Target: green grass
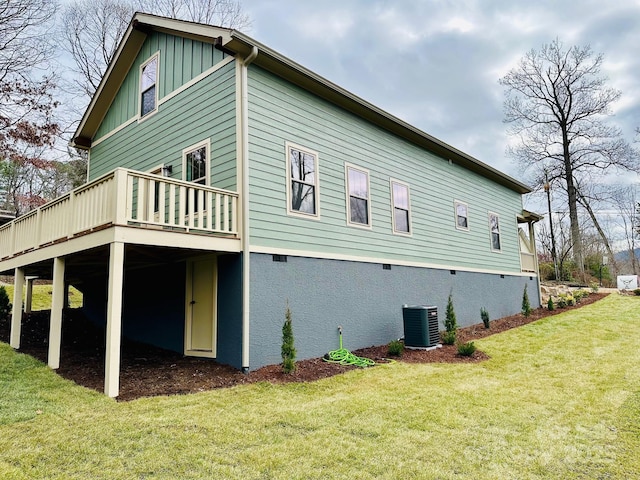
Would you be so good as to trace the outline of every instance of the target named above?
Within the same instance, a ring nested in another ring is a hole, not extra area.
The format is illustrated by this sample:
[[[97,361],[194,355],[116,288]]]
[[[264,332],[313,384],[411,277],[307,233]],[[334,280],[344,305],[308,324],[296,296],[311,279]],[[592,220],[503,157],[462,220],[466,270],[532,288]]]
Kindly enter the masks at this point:
[[[256,384],[192,395],[142,399],[121,404],[59,378],[40,364],[0,344],[0,478],[7,479],[176,479],[334,479],[461,478],[488,479],[640,479],[640,299],[613,295],[597,303],[475,342],[493,358],[480,364],[438,364],[408,365],[400,362],[356,371],[314,383],[280,385]]]
[[[52,285],[34,285],[32,293],[32,311],[51,310],[52,289]],[[82,306],[82,293],[73,287],[70,287],[69,292],[69,300],[71,308],[77,308]],[[13,285],[5,285],[6,290],[10,301],[13,302],[13,295],[14,289]],[[23,291],[23,300],[26,290],[26,286]]]

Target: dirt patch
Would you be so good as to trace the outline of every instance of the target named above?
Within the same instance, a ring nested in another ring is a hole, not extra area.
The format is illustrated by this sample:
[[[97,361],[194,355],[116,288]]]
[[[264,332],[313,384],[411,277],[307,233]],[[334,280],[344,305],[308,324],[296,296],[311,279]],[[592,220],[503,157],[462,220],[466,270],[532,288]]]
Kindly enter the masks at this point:
[[[185,394],[238,385],[265,381],[274,383],[307,382],[336,375],[358,367],[329,363],[320,358],[298,361],[295,374],[287,375],[283,373],[280,365],[272,365],[244,374],[232,367],[219,364],[212,360],[184,356],[180,354],[124,339],[122,349],[119,400],[124,401],[147,396]],[[58,374],[88,388],[103,391],[104,379],[104,332],[86,320],[79,310],[68,310],[64,312],[61,358]],[[548,316],[592,303],[602,298],[607,294],[592,294],[582,299],[580,305],[550,312],[544,308],[534,310],[528,318],[520,314],[491,321],[489,330],[481,324],[459,329],[458,340],[462,342],[472,341],[524,325]],[[21,352],[31,355],[46,363],[48,343],[49,311],[26,314],[23,321]],[[483,351],[477,351],[470,357],[459,356],[456,346],[445,346],[432,350],[406,350],[397,360],[410,363],[426,363],[479,362],[489,358]],[[383,345],[354,350],[354,354],[368,358],[380,363],[388,362],[387,346]],[[0,341],[8,342],[10,325],[8,320],[0,320]]]

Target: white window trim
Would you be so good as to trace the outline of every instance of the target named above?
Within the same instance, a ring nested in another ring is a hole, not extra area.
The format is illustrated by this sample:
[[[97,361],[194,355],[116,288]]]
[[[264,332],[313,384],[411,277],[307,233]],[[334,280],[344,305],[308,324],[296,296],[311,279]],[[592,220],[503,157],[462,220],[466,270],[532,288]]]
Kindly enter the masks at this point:
[[[285,154],[286,176],[286,193],[287,213],[288,215],[297,217],[316,220],[320,219],[320,193],[319,160],[319,154],[315,151],[291,142],[285,142]],[[291,202],[292,195],[291,190],[292,180],[291,175],[290,152],[291,149],[297,150],[311,155],[314,157],[315,167],[315,176],[314,195],[315,213],[307,213],[292,209]]]
[[[199,149],[205,146],[206,157],[205,166],[205,170],[207,174],[205,180],[205,185],[209,186],[211,183],[211,152],[210,139],[208,139],[188,147],[182,150],[182,180],[187,181],[186,177],[187,171],[187,155],[191,152]]]
[[[454,220],[455,226],[457,230],[465,231],[469,231],[470,230],[469,219],[469,208],[467,203],[462,201],[454,200]],[[457,221],[458,216],[457,209],[459,205],[464,205],[466,208],[467,217],[466,215],[467,223],[467,227],[462,227],[458,225],[458,219]]]
[[[413,229],[412,228],[411,196],[410,184],[390,177],[390,185],[391,207],[391,215],[392,229],[394,234],[404,236],[412,236]],[[407,188],[408,214],[408,226],[409,230],[408,232],[400,231],[396,229],[395,218],[395,202],[393,184],[397,184]]]
[[[372,230],[371,204],[370,175],[369,170],[360,167],[356,165],[345,162],[345,187],[346,209],[346,217],[347,225],[358,228]],[[349,180],[349,176],[348,174],[350,168],[366,174],[367,178],[367,191],[368,195],[367,202],[367,216],[369,223],[367,224],[356,223],[351,221],[350,195]]]
[[[489,238],[491,251],[497,253],[502,253],[503,248],[502,250],[503,242],[500,215],[494,212],[489,211],[487,217],[489,233]],[[500,242],[500,249],[495,249],[493,246],[493,236],[491,222],[491,217],[493,216],[497,217],[498,221],[498,231]]]
[[[138,99],[137,97],[138,107],[138,122],[144,121],[156,114],[158,112],[159,104],[159,83],[160,61],[160,52],[158,51],[150,56],[145,62],[141,64],[139,68],[138,87],[137,91]],[[155,108],[150,112],[143,116],[142,115],[142,73],[144,68],[155,59],[156,61],[156,68],[155,91]]]

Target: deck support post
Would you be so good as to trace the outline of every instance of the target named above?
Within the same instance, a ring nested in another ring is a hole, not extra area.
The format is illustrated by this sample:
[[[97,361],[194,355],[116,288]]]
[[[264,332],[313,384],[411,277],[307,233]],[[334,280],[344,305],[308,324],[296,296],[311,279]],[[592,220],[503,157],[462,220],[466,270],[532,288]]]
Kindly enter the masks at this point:
[[[14,274],[14,289],[11,326],[10,341],[10,346],[15,349],[19,349],[20,347],[22,316],[22,302],[23,290],[25,279],[25,271],[21,268],[16,268]]]
[[[26,290],[24,310],[26,314],[30,314],[32,312],[33,290],[33,286],[34,280],[38,277],[26,277]]]
[[[65,273],[65,262],[64,258],[58,257],[53,260],[53,285],[50,324],[48,358],[48,364],[50,368],[55,369],[59,368],[60,362],[61,341],[62,329],[62,317],[64,305],[65,287],[65,283],[64,279]]]
[[[108,396],[113,398],[119,396],[119,389],[121,333],[124,266],[124,243],[120,242],[113,242],[110,246],[108,289],[107,320],[106,339],[105,372],[104,392]]]

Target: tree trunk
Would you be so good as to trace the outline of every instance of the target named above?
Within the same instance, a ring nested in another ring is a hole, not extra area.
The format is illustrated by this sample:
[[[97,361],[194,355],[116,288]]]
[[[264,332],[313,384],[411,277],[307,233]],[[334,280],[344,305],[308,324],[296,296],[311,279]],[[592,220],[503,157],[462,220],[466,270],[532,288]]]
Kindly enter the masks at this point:
[[[606,236],[599,223],[595,214],[591,208],[589,204],[582,194],[578,190],[579,200],[582,206],[586,209],[590,216],[592,221],[602,240],[605,246],[605,248],[608,254],[613,267],[613,272],[618,272],[617,264],[615,260],[615,256],[613,252]]]
[[[582,241],[577,210],[577,190],[574,183],[573,172],[573,168],[571,161],[569,147],[569,143],[566,126],[562,125],[563,153],[565,176],[567,187],[569,213],[571,228],[571,238],[573,246],[573,258],[582,276],[584,276],[584,263]]]

